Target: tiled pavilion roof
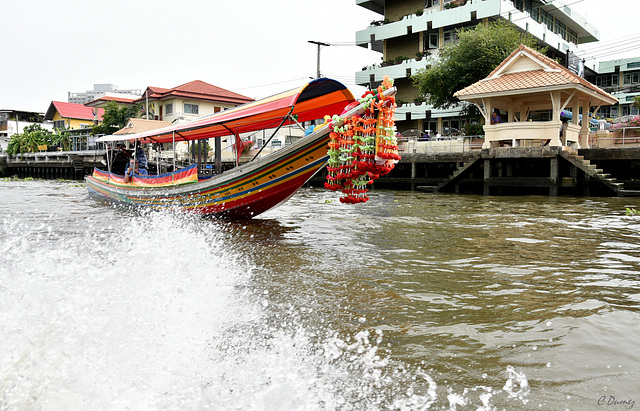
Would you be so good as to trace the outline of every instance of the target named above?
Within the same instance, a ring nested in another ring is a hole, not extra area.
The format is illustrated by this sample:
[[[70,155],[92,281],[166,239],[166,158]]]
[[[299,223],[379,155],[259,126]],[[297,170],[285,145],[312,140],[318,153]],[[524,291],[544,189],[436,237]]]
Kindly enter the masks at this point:
[[[128,125],[112,134],[117,135],[122,135],[138,133],[152,130],[173,125],[168,121],[149,120],[145,119],[135,118],[130,118]]]
[[[617,99],[591,83],[575,74],[548,57],[524,45],[520,45],[516,50],[490,73],[488,77],[473,84],[455,93],[456,97],[464,100],[502,93],[514,94],[513,92],[521,90],[529,92],[542,91],[547,88],[556,88],[564,86],[571,88],[582,86],[605,101],[610,101],[612,105]],[[532,60],[526,65],[519,65],[518,60],[522,58]],[[530,69],[521,69],[526,66]]]

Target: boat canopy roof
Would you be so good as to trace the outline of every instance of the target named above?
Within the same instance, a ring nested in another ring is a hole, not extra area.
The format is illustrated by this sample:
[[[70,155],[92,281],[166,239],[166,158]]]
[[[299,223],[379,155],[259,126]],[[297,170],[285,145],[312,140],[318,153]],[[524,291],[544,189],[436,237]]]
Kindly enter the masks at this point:
[[[347,105],[355,101],[351,92],[340,82],[326,78],[316,79],[301,87],[274,95],[270,97],[241,105],[233,108],[200,118],[190,122],[129,135],[110,135],[101,137],[95,140],[99,142],[132,140],[137,140],[143,143],[160,143],[173,142],[175,132],[175,141],[195,140],[240,134],[273,128],[291,123],[295,120],[301,122],[320,119],[327,115],[341,114]]]

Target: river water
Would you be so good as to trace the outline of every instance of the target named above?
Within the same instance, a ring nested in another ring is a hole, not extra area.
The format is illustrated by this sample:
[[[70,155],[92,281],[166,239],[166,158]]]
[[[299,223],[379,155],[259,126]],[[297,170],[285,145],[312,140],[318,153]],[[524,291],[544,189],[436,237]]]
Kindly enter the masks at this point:
[[[625,216],[625,207],[636,207],[639,200],[608,198],[490,197],[429,194],[393,191],[372,191],[368,204],[342,205],[332,191],[306,188],[280,207],[250,221],[228,222],[159,213],[143,213],[113,208],[89,198],[85,187],[77,182],[0,180],[0,410],[501,410],[615,410],[640,408],[640,217]]]

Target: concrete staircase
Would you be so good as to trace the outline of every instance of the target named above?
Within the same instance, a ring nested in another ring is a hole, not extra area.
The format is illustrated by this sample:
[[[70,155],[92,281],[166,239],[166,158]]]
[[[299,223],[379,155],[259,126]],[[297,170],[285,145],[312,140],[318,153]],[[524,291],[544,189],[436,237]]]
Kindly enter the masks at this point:
[[[456,184],[458,180],[460,180],[462,175],[468,170],[472,168],[480,160],[480,156],[478,156],[470,159],[462,165],[458,167],[454,173],[450,177],[439,184],[434,188],[433,192],[438,192],[447,187],[448,186]]]
[[[624,183],[618,181],[608,173],[604,173],[603,169],[598,169],[596,165],[591,163],[582,156],[573,151],[562,151],[560,155],[569,162],[583,171],[591,177],[599,181],[610,189],[619,197],[640,197],[640,190],[629,190],[624,188]]]
[[[597,167],[597,166],[574,151],[560,149],[557,152],[557,156],[562,158],[567,161],[590,177],[609,189],[613,195],[621,197],[640,197],[640,190],[626,190],[623,183]],[[417,188],[423,191],[434,192],[436,193],[453,186],[459,182],[463,177],[464,173],[473,168],[482,157],[478,156],[470,159],[462,165],[458,167],[454,173],[448,178],[436,186],[422,186]]]
[[[618,197],[625,192],[624,187],[624,183],[618,181],[608,173],[604,173],[602,169],[597,168],[596,164],[591,164],[590,160],[586,160],[583,156],[578,155],[576,151],[566,151],[564,150],[560,152],[560,156],[592,178],[600,182],[614,192]]]

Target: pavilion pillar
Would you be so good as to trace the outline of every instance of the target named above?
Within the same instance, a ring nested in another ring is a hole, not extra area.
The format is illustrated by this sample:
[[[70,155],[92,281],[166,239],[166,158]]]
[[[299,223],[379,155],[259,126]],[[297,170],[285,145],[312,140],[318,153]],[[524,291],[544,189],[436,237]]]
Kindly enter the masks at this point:
[[[580,144],[580,148],[590,148],[589,133],[589,128],[591,117],[589,110],[589,102],[587,101],[581,100],[583,117],[582,124],[579,136]]]
[[[508,110],[508,115],[507,119],[509,123],[511,123],[515,122],[515,112],[516,106],[512,98],[509,103]],[[514,137],[512,140],[512,147],[520,146],[519,145],[519,140]]]
[[[572,118],[571,123],[575,125],[579,125],[580,119],[580,101],[578,97],[573,98],[572,113]],[[588,148],[587,146],[582,144],[581,137],[582,133],[580,133],[578,138],[577,147],[579,149],[583,147]],[[585,120],[583,115],[583,124],[586,119]]]
[[[556,147],[561,147],[562,145],[559,134],[561,125],[560,115],[561,109],[561,93],[557,91],[550,92],[550,93],[553,110],[552,111],[553,115],[552,122],[557,125],[557,132],[553,133],[549,146]]]
[[[490,126],[491,124],[490,120],[491,118],[491,113],[493,112],[493,108],[491,98],[486,98],[484,101],[485,104],[484,107],[486,115],[485,116],[485,126]],[[491,143],[488,139],[490,133],[487,133],[485,129],[485,135],[483,144],[482,149],[490,149],[491,147]]]

